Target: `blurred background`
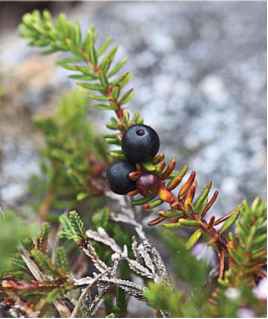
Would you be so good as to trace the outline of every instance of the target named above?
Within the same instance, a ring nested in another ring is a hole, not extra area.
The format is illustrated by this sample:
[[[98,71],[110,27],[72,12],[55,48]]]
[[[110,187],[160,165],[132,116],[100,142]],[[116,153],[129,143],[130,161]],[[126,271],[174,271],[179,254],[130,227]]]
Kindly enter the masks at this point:
[[[35,8],[41,9],[48,8],[54,14],[65,12],[68,17],[81,22],[85,29],[90,23],[94,23],[101,37],[109,35],[121,46],[121,53],[129,56],[128,68],[134,73],[133,85],[137,94],[130,109],[140,111],[148,125],[152,125],[161,135],[161,148],[171,157],[177,158],[180,165],[187,163],[198,172],[200,186],[212,179],[216,188],[220,190],[220,197],[215,209],[220,214],[228,211],[244,198],[252,199],[256,194],[266,197],[266,2],[130,2],[0,2],[0,206],[5,207],[18,205],[27,199],[26,188],[28,178],[33,174],[38,172],[38,150],[40,143],[40,135],[33,129],[32,118],[35,114],[52,112],[60,94],[74,84],[67,79],[66,72],[55,66],[56,56],[41,56],[37,50],[27,47],[24,40],[20,39],[16,28],[23,14]],[[90,115],[100,133],[104,131],[104,125],[109,115],[95,111]]]

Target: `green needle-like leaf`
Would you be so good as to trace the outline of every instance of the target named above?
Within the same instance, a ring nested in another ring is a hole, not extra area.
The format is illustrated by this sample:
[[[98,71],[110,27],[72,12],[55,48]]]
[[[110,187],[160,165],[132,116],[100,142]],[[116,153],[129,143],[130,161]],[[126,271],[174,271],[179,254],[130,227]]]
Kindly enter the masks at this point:
[[[198,241],[202,235],[202,231],[199,229],[197,229],[190,237],[187,241],[186,243],[186,247],[187,249],[191,249]]]

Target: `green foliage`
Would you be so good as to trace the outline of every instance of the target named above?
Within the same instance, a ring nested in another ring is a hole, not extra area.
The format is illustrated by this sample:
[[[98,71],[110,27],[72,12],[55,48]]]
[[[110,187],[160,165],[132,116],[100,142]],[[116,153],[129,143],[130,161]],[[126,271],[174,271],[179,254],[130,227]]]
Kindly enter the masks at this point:
[[[209,267],[205,261],[199,260],[189,251],[185,245],[185,241],[180,236],[175,233],[168,230],[163,230],[160,234],[161,238],[165,244],[168,252],[175,272],[179,279],[184,281],[192,286],[192,288],[199,288],[204,286],[206,282],[209,271]]]
[[[1,254],[0,263],[0,275],[7,269],[14,270],[13,265],[17,263],[21,266],[21,262],[20,258],[15,258],[14,256],[20,243],[27,238],[33,238],[37,235],[39,228],[36,223],[28,223],[25,221],[13,211],[10,210],[0,211],[0,222],[1,226],[0,237],[0,250]]]
[[[206,302],[207,302],[205,293],[202,294],[200,290],[198,297],[193,295],[187,296],[180,291],[174,287],[169,283],[163,282],[158,283],[150,283],[147,288],[144,289],[144,295],[149,304],[160,313],[168,315],[168,317],[197,317],[203,316],[203,311],[205,311]]]
[[[64,296],[65,292],[64,289],[60,288],[56,288],[47,293],[46,300],[47,303],[51,304],[58,300],[59,299],[63,296]]]
[[[229,233],[230,244],[229,242],[229,252],[232,262],[230,269],[227,274],[227,279],[231,285],[238,286],[245,283],[252,285],[258,277],[261,274],[266,263],[267,224],[266,216],[267,212],[266,203],[259,198],[256,198],[250,207],[246,200],[241,204],[240,215],[235,224],[235,233]]]
[[[193,205],[193,210],[196,212],[201,213],[204,208],[206,205],[208,201],[208,199],[209,193],[212,187],[212,182],[209,182],[204,188],[196,200]]]
[[[84,225],[81,218],[77,212],[76,211],[72,211],[67,214],[65,214],[61,215],[60,219],[61,225],[62,223],[63,228],[61,232],[61,237],[67,239],[72,240],[78,243],[82,240],[84,239],[85,235]]]
[[[70,267],[64,247],[61,246],[56,248],[55,257],[55,264],[57,268],[66,272],[70,271]]]
[[[69,57],[59,60],[58,64],[65,69],[74,72],[69,76],[76,81],[78,85],[84,88],[88,91],[88,96],[91,102],[91,106],[98,109],[112,110],[117,112],[121,119],[119,120],[113,116],[107,126],[108,128],[119,131],[136,123],[140,125],[143,121],[139,114],[136,112],[131,120],[129,112],[121,107],[130,102],[134,95],[133,89],[126,88],[132,76],[129,72],[122,73],[121,71],[128,59],[122,58],[114,63],[118,47],[113,47],[109,50],[112,39],[108,38],[98,46],[96,32],[94,27],[89,28],[87,33],[83,38],[79,24],[70,22],[61,13],[54,24],[49,12],[45,11],[42,13],[36,11],[25,15],[20,26],[20,32],[22,36],[28,40],[29,44],[42,48],[44,53],[63,52],[69,52]],[[121,145],[121,141],[117,134],[106,136],[107,144]],[[110,155],[115,158],[119,158],[121,154],[116,151],[111,151]]]
[[[81,36],[80,26],[67,20],[64,15],[60,15],[54,25],[49,13],[45,11],[41,15],[37,10],[32,13],[26,14],[23,18],[23,22],[20,27],[20,31],[22,36],[29,40],[29,44],[43,48],[48,52],[66,51],[70,53],[70,58],[62,60],[58,63],[65,69],[77,72],[71,76],[77,80],[86,81],[84,82],[78,82],[81,86],[91,90],[92,94],[91,99],[97,101],[101,101],[103,107],[107,101],[106,109],[116,109],[116,105],[103,97],[93,96],[97,92],[103,94],[108,87],[110,78],[117,74],[126,63],[125,57],[113,66],[112,63],[115,57],[118,47],[108,50],[112,40],[106,39],[97,49],[96,44],[96,32],[93,26],[90,28],[84,38]],[[122,88],[127,84],[131,77],[128,72],[118,78],[113,80],[113,84],[117,87],[110,93],[118,100],[126,104],[132,95],[132,91],[128,91],[122,95],[120,95]],[[80,65],[83,60],[84,64]]]
[[[200,229],[196,229],[198,230],[194,231],[187,241],[185,245],[186,249],[190,249],[195,245],[202,235],[202,231]]]
[[[36,206],[42,210],[42,205],[46,207],[47,202],[51,209],[71,209],[76,207],[80,201],[86,198],[102,194],[103,190],[103,183],[101,174],[104,167],[106,156],[106,150],[105,145],[99,136],[97,137],[87,117],[88,109],[87,95],[84,90],[73,90],[62,97],[57,107],[55,114],[45,118],[40,116],[35,119],[35,124],[41,131],[45,139],[45,146],[41,152],[42,160],[41,165],[42,173],[41,177],[36,176],[32,178],[30,189],[35,198],[39,198]],[[91,183],[91,175],[95,176],[95,184]]]
[[[155,309],[159,311],[167,312],[173,317],[182,317],[182,304],[181,300],[182,296],[180,292],[175,290],[175,289],[166,283],[150,283],[148,287],[149,288],[145,288],[144,295],[150,305]]]
[[[1,276],[0,285],[1,288],[6,288],[7,290],[0,291],[0,299],[1,293],[5,292],[7,296],[11,297],[16,296],[17,300],[23,300],[29,307],[24,309],[21,304],[22,310],[26,312],[27,316],[31,316],[31,308],[39,309],[35,314],[41,309],[44,316],[56,316],[55,308],[48,307],[48,304],[53,304],[61,298],[65,297],[68,292],[76,288],[73,284],[70,274],[65,266],[65,252],[63,247],[57,247],[55,253],[56,257],[54,262],[51,252],[48,248],[48,244],[49,238],[52,234],[46,224],[43,224],[41,230],[34,235],[29,233],[26,239],[21,241],[19,247],[14,254],[9,267],[7,267]]]
[[[110,212],[108,208],[104,208],[97,211],[96,211],[92,217],[92,224],[95,229],[99,228],[97,227],[103,227],[106,231],[108,226],[109,228],[109,216]]]
[[[236,207],[230,214],[230,218],[225,221],[222,225],[220,229],[220,233],[223,233],[228,230],[234,225],[236,221],[239,216],[240,212],[240,206]]]
[[[266,305],[264,302],[260,302],[250,287],[241,285],[239,288],[226,288],[222,287],[218,290],[216,300],[207,304],[204,310],[204,317],[216,317],[225,318],[240,317],[240,310],[246,309],[255,317],[263,317],[266,312]]]

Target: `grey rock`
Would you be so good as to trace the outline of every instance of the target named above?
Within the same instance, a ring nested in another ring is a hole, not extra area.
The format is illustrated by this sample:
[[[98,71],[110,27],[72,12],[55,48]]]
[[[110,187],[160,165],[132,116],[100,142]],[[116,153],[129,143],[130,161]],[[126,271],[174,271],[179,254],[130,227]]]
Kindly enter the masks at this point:
[[[102,38],[106,35],[111,35],[116,42],[121,44],[121,53],[129,56],[128,68],[133,71],[135,78],[133,85],[136,91],[136,97],[130,109],[140,110],[147,123],[159,131],[162,143],[162,149],[171,157],[176,156],[179,165],[189,163],[191,168],[197,170],[200,187],[209,180],[213,180],[221,195],[215,211],[220,214],[229,210],[244,198],[252,199],[257,194],[265,197],[266,191],[266,101],[266,76],[265,72],[266,54],[266,24],[265,3],[259,2],[141,2],[85,3],[71,15],[82,23],[83,28],[93,22]],[[56,68],[54,80],[38,92],[26,91],[24,97],[32,113],[38,110],[39,101],[45,101],[48,94],[56,94],[59,89],[71,85],[65,79],[66,73]],[[2,47],[0,54],[15,68],[33,52],[14,36],[14,41],[8,42]],[[111,114],[95,113],[97,126],[101,128]]]

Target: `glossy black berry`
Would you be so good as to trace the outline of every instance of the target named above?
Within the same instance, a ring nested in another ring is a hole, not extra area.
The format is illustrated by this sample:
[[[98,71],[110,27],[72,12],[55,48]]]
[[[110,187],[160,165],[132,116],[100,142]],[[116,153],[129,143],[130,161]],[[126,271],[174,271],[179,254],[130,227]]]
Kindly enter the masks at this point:
[[[148,161],[154,157],[157,153],[159,149],[160,143],[159,137],[154,129],[146,125],[133,125],[126,131],[122,139],[122,149],[124,153],[128,160],[132,163],[139,163],[143,162]]]
[[[129,173],[135,170],[135,166],[134,166],[128,162],[123,160],[114,163],[109,166],[107,170],[107,178],[109,182],[111,190],[114,192],[118,194],[126,194],[131,191],[135,189],[135,182],[131,181],[128,177]]]

